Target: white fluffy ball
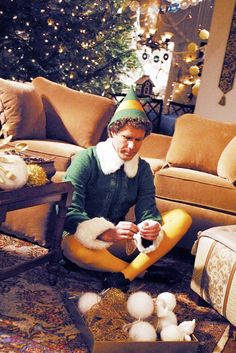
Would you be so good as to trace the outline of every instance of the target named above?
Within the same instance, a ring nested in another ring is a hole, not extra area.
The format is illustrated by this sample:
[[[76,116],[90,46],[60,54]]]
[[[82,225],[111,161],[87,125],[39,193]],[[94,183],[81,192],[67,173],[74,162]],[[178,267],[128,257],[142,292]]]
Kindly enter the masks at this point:
[[[180,329],[179,329],[177,325],[171,325],[169,326],[164,327],[160,333],[160,336],[162,341],[181,341],[184,339],[183,334]]]
[[[176,300],[175,295],[169,292],[164,292],[160,294],[159,294],[156,299],[156,303],[160,302],[161,303],[162,303],[164,307],[166,307],[171,311],[173,311],[176,305]]]
[[[101,296],[96,293],[92,292],[85,292],[85,293],[81,295],[78,301],[78,307],[81,313],[84,314],[94,305],[99,303],[101,299]]]
[[[154,327],[148,322],[143,321],[139,321],[139,322],[134,323],[129,331],[129,338],[133,341],[156,341],[157,336]]]
[[[135,318],[138,319],[144,319],[148,317],[153,313],[154,309],[154,305],[153,300],[151,296],[145,292],[141,291],[137,291],[139,292],[132,293],[129,297],[127,301],[127,309],[130,315]]]

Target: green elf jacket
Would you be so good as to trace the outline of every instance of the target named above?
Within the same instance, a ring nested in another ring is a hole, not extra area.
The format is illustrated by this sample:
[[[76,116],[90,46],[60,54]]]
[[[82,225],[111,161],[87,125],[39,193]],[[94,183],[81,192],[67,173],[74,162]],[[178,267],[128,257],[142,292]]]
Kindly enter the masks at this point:
[[[106,248],[112,244],[96,239],[104,231],[114,227],[120,220],[124,220],[128,211],[131,206],[135,205],[135,215],[137,224],[145,220],[149,219],[161,222],[161,215],[156,207],[155,198],[155,190],[153,180],[153,176],[149,164],[137,155],[130,161],[125,161],[121,160],[113,146],[112,139],[108,138],[105,142],[98,143],[97,146],[88,148],[80,152],[76,155],[66,173],[65,180],[71,181],[75,188],[72,199],[72,204],[68,209],[65,221],[65,230],[70,233],[75,235],[83,245],[89,248],[97,249]]]

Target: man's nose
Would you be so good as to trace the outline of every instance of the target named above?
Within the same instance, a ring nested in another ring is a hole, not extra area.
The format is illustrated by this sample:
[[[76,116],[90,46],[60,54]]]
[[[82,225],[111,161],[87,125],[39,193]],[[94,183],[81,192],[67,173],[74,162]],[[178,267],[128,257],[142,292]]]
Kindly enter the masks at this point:
[[[135,141],[130,140],[129,142],[128,140],[128,148],[133,149],[135,146]]]

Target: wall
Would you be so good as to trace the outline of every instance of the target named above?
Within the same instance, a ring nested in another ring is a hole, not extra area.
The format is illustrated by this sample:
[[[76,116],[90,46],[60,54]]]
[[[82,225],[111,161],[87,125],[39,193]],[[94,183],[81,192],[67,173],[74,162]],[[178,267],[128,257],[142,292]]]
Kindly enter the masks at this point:
[[[210,119],[227,121],[236,123],[236,78],[235,80],[233,89],[226,94],[226,105],[224,106],[218,104],[222,95],[222,93],[218,86],[220,76],[225,53],[225,50],[231,25],[235,3],[235,0],[216,0],[210,29],[210,36],[205,56],[204,66],[201,79],[201,83],[196,103],[195,112],[196,113]]]

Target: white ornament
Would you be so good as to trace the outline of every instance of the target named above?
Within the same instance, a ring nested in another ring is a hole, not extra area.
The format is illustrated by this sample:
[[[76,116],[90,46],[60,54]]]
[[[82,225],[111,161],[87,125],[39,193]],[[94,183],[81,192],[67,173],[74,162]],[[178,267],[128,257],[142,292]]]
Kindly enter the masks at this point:
[[[17,189],[23,187],[26,183],[28,179],[28,173],[27,166],[24,160],[20,157],[16,155],[9,155],[1,152],[0,157],[0,189],[5,190],[12,190]]]
[[[129,331],[129,338],[133,341],[156,341],[157,337],[156,332],[153,326],[148,322],[143,321],[139,321],[139,322],[134,323]]]
[[[180,329],[179,329],[177,325],[169,325],[162,329],[161,333],[160,331],[160,336],[162,341],[183,341],[184,336]]]
[[[157,331],[160,332],[166,327],[170,326],[171,325],[177,325],[177,318],[175,314],[171,311],[167,311],[165,316],[161,317],[158,318]]]
[[[84,314],[89,310],[90,310],[92,306],[99,303],[101,300],[101,296],[96,293],[92,292],[85,292],[85,293],[81,295],[78,301],[78,307],[81,313]]]
[[[154,305],[153,300],[151,296],[145,292],[141,291],[137,291],[139,292],[132,293],[129,297],[127,301],[127,309],[130,315],[135,318],[140,320],[144,319],[148,317],[153,313],[154,309]]]
[[[175,295],[169,292],[164,292],[160,294],[159,294],[156,299],[155,304],[158,311],[158,307],[162,306],[163,308],[167,308],[168,310],[173,311],[176,305],[176,300]],[[159,317],[158,313],[157,314]]]
[[[179,324],[178,326],[183,333],[184,335],[189,336],[192,334],[193,334],[196,324],[196,322],[194,318],[193,320],[189,321],[185,321]],[[188,337],[187,340],[189,340]],[[191,341],[191,338],[190,339]]]

